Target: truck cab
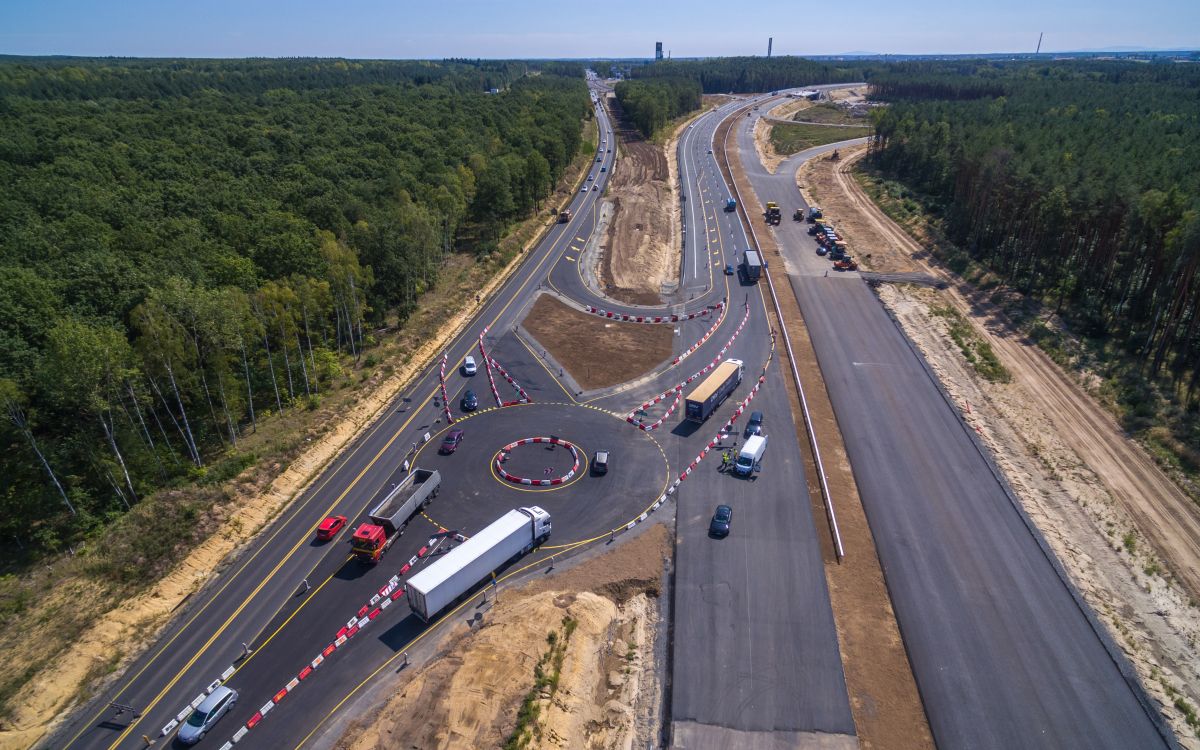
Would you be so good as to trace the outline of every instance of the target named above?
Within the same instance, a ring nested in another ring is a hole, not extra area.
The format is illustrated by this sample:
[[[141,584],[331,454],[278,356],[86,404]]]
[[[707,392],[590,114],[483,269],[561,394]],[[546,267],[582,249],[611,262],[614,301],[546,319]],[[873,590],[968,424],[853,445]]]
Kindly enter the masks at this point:
[[[521,507],[520,509],[532,519],[533,525],[533,530],[534,546],[541,544],[551,535],[552,527],[551,518],[549,513],[543,509],[537,506]]]
[[[385,550],[388,540],[388,534],[382,526],[371,523],[363,523],[356,530],[352,538],[352,549],[355,555],[365,562],[377,562]]]

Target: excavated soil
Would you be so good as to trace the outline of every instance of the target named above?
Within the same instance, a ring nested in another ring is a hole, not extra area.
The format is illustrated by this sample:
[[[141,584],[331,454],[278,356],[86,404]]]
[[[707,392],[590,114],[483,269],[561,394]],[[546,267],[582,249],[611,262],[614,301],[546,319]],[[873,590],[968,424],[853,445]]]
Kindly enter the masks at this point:
[[[780,296],[779,303],[792,346],[818,442],[844,545],[854,553],[837,562],[830,533],[819,534],[851,707],[858,739],[862,748],[933,748],[932,737],[899,630],[832,404],[829,399],[799,306],[780,271],[782,261],[766,268]],[[813,480],[818,474],[801,413],[799,398],[791,373],[785,371],[785,382],[792,405],[791,412],[806,466],[809,500],[818,530],[825,532],[829,527],[819,487]],[[746,215],[761,217],[762,207],[744,175],[739,158],[732,158],[733,173],[745,202]],[[782,260],[773,232],[756,230],[766,258]],[[720,147],[716,151],[727,180],[731,178]],[[717,130],[715,142],[721,144],[728,125]],[[772,326],[778,330],[781,322],[772,315]]]
[[[1075,382],[1013,328],[987,298],[953,274],[931,262],[921,246],[892,221],[868,198],[848,171],[857,156],[839,163],[820,161],[805,170],[800,182],[856,248],[872,248],[859,256],[877,270],[926,272],[946,280],[950,288],[940,291],[909,286],[881,285],[878,294],[919,347],[961,411],[988,445],[1031,518],[1035,521],[1076,585],[1132,661],[1149,693],[1156,699],[1186,748],[1200,748],[1196,733],[1173,702],[1178,694],[1193,707],[1200,705],[1200,621],[1194,604],[1200,572],[1200,512],[1137,444],[1123,436],[1111,416]],[[932,308],[949,306],[958,311],[991,346],[1012,377],[1010,383],[992,383],[976,375],[949,335],[947,318],[930,313]]]
[[[667,157],[674,152],[675,136],[662,146],[647,141],[620,116],[620,105],[611,98],[618,153],[607,195],[613,206],[613,216],[602,244],[601,275],[606,294],[614,299],[631,304],[660,305],[663,284],[677,283],[679,260],[676,239],[678,197],[673,186],[673,160]]]
[[[672,353],[674,335],[672,326],[616,322],[577,310],[549,294],[542,294],[521,323],[584,390],[603,388],[637,379],[670,357]]]
[[[660,730],[662,686],[654,656],[664,559],[671,555],[668,529],[659,523],[612,550],[580,564],[563,573],[502,594],[479,628],[460,625],[429,666],[401,675],[393,697],[382,707],[362,714],[335,745],[338,750],[382,750],[386,748],[495,748],[503,746],[516,729],[519,709],[535,682],[535,667],[550,648],[550,631],[562,638],[564,616],[578,623],[568,638],[556,687],[547,686],[530,698],[535,714],[529,748],[584,748],[602,750],[644,747],[657,741]]]

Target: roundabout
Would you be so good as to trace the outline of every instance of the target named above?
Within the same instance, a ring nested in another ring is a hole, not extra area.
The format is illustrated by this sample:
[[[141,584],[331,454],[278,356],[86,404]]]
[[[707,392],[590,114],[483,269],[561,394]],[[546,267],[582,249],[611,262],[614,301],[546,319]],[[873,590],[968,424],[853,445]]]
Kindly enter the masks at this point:
[[[443,478],[439,498],[422,514],[434,526],[456,531],[469,536],[511,509],[537,504],[553,517],[554,535],[542,549],[558,549],[604,537],[644,515],[665,492],[671,478],[668,461],[658,441],[649,434],[629,428],[622,416],[591,406],[538,402],[477,411],[454,422],[453,428],[465,431],[461,445],[450,455],[438,454],[437,447],[448,426],[420,447],[411,461],[412,469],[437,469]],[[604,476],[588,476],[589,456],[598,450],[609,450],[611,469]]]

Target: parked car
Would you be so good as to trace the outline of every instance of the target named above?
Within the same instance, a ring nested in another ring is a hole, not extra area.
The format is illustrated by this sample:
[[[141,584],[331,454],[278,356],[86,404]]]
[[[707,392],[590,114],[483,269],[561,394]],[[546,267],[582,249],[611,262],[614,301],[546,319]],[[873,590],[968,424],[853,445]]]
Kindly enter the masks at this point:
[[[466,376],[474,376],[477,372],[477,365],[473,356],[469,355],[465,357],[462,368],[463,374]]]
[[[323,520],[317,529],[316,538],[321,541],[327,541],[332,539],[346,524],[347,520],[345,516],[330,516]]]
[[[732,275],[736,272],[733,264],[726,264],[724,271],[725,275]]]
[[[717,506],[710,524],[709,531],[710,536],[719,537],[724,537],[728,535],[731,527],[732,509],[730,506],[722,504]]]
[[[477,396],[473,390],[467,390],[462,397],[460,404],[462,410],[466,412],[477,410],[479,404]]]
[[[745,429],[743,437],[748,439],[750,436],[762,434],[763,414],[761,411],[752,411]]]
[[[464,430],[457,428],[449,430],[444,438],[439,448],[439,454],[448,455],[455,452],[463,440],[464,436]]]
[[[606,474],[608,470],[609,458],[609,450],[599,450],[594,455],[591,470],[593,474],[598,476]]]
[[[232,707],[238,699],[238,694],[235,690],[221,685],[199,704],[179,730],[177,738],[181,743],[190,745],[199,742],[205,735]]]
[[[828,253],[828,249],[822,245],[818,245],[816,252],[818,256],[824,256]]]

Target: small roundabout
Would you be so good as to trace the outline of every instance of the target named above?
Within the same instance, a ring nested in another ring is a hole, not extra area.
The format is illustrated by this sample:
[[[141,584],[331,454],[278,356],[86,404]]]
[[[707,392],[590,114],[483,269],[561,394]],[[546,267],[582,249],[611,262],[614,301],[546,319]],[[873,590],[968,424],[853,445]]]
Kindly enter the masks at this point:
[[[435,525],[470,535],[513,508],[538,505],[551,514],[555,532],[543,549],[559,549],[606,537],[646,513],[665,492],[671,476],[666,455],[654,436],[629,427],[622,416],[588,405],[537,402],[477,411],[444,427],[419,448],[411,462],[413,467],[438,470],[443,480],[439,498],[426,509],[425,518]],[[449,456],[438,452],[442,438],[450,428],[464,431],[462,442]],[[592,457],[597,450],[609,451],[610,470],[598,477],[589,472]]]

